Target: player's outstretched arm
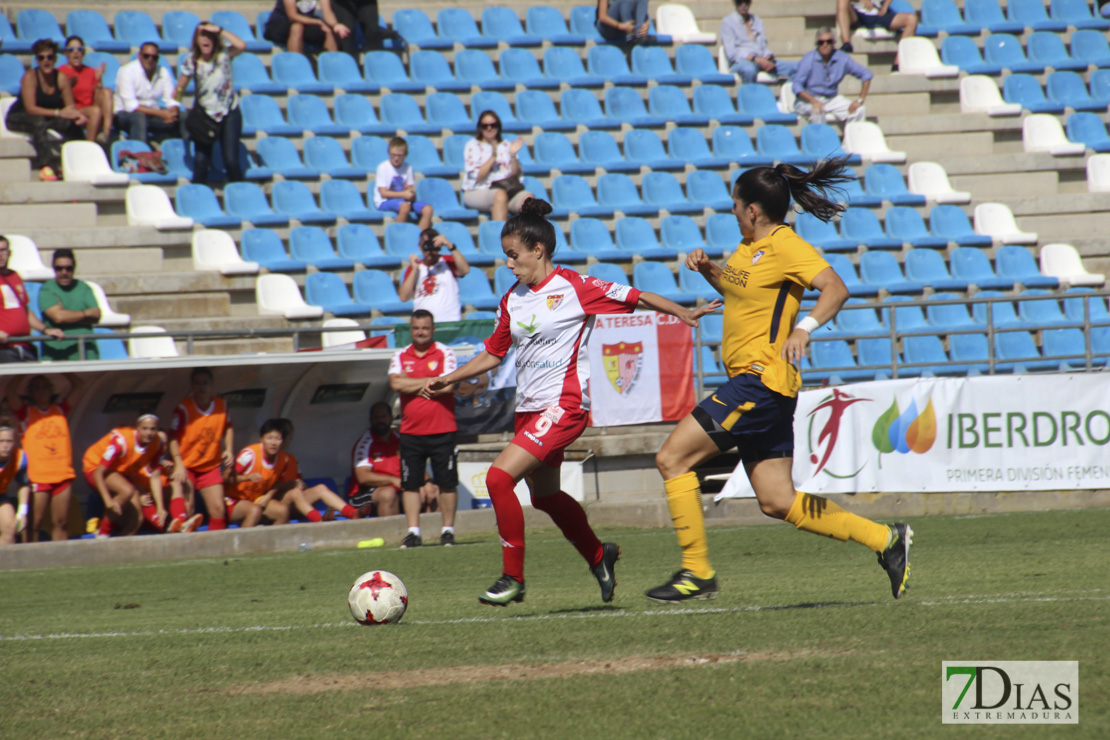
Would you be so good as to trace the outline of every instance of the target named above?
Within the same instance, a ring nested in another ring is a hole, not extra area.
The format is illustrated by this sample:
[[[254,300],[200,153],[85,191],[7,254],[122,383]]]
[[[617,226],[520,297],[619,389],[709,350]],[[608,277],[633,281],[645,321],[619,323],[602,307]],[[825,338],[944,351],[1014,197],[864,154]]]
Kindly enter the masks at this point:
[[[712,312],[721,307],[722,302],[718,299],[693,309],[684,307],[660,295],[649,292],[642,292],[637,305],[638,308],[645,308],[677,317],[690,326],[696,327],[701,316]]]
[[[806,356],[806,347],[809,343],[811,331],[826,323],[836,315],[849,296],[849,292],[843,281],[831,266],[821,271],[812,281],[812,287],[820,293],[816,304],[807,317],[797,324],[784,344],[781,353],[782,358],[796,365]]]
[[[456,383],[467,380],[489,371],[499,366],[503,359],[483,350],[469,362],[449,374],[436,378],[428,378],[420,392],[421,397],[430,398],[435,395],[437,391]]]
[[[710,284],[718,293],[723,293],[720,282],[720,277],[722,273],[721,268],[710,260],[703,249],[698,248],[690,252],[687,256],[685,263],[686,269],[699,272]]]

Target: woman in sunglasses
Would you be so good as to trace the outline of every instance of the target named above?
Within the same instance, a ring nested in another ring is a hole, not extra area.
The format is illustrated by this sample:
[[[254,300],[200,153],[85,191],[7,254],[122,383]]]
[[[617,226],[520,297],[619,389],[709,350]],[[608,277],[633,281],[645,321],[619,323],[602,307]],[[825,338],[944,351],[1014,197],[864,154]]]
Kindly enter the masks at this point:
[[[78,111],[87,117],[86,138],[107,147],[113,114],[113,92],[103,86],[102,79],[106,69],[106,63],[102,63],[99,67],[93,68],[84,64],[86,49],[83,39],[78,36],[71,36],[66,39],[64,47],[67,63],[57,69],[69,79],[75,105]]]
[[[504,221],[510,212],[519,214],[522,204],[533,195],[524,188],[520,178],[522,170],[517,155],[523,145],[523,139],[518,138],[511,142],[502,139],[502,124],[497,114],[491,110],[485,110],[479,116],[476,138],[468,142],[464,150],[463,202],[465,207],[490,212],[491,220]]]
[[[81,127],[87,123],[87,117],[77,109],[68,77],[59,73],[55,66],[59,47],[52,39],[36,40],[31,51],[38,65],[22,75],[20,96],[9,110],[5,121],[10,130],[30,135],[35,154],[31,165],[40,171],[40,180],[57,180],[61,162],[61,146],[64,140],[81,139]],[[62,136],[61,141],[51,136],[50,132],[56,132]]]

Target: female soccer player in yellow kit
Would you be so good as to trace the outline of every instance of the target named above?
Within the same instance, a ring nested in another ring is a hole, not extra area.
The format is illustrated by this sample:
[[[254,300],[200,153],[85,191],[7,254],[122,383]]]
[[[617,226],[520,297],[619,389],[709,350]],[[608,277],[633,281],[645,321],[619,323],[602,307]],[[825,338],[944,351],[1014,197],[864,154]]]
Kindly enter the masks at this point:
[[[845,207],[825,198],[828,190],[844,180],[843,160],[822,161],[809,173],[788,165],[748,170],[736,182],[732,197],[743,240],[722,269],[708,260],[703,250],[695,249],[687,257],[686,268],[699,271],[724,297],[724,337],[720,354],[730,379],[679,423],[655,458],[664,480],[668,504],[682,552],[682,567],[668,582],[646,592],[649,599],[670,603],[715,596],[719,588],[709,560],[699,482],[693,469],[706,460],[737,446],[763,514],[792,523],[796,528],[838,539],[857,541],[878,553],[880,565],[889,573],[894,599],[903,594],[909,574],[908,554],[913,532],[906,524],[883,525],[850,513],[827,499],[794,490],[791,471],[794,446],[793,417],[801,381],[798,368],[813,330],[834,317],[849,295],[845,284],[814,247],[796,235],[784,220],[792,198],[800,208],[827,222]],[[806,318],[794,325],[805,288],[821,292],[815,307]]]

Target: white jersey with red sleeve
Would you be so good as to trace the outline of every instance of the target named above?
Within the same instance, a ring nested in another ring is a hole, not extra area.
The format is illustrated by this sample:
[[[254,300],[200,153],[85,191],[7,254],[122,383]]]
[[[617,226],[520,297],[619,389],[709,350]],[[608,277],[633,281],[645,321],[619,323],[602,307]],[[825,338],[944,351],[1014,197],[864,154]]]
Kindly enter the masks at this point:
[[[633,313],[642,291],[632,287],[579,274],[564,267],[556,267],[546,280],[534,287],[518,282],[501,300],[495,332],[485,341],[485,350],[503,359],[512,345],[516,344],[517,392],[517,412],[532,412],[558,406],[566,410],[576,409],[589,410],[590,402],[585,392],[590,374],[587,347],[596,314]]]

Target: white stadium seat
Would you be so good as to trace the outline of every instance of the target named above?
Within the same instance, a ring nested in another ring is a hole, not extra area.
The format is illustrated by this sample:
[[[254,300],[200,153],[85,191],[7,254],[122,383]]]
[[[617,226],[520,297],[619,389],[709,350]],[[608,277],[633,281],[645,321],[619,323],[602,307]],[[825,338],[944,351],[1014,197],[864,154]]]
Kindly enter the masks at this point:
[[[719,46],[717,55],[718,67],[719,72],[723,74],[730,74],[732,72],[723,48]],[[775,76],[761,70],[757,73],[756,82],[769,84],[777,82],[778,78]],[[740,79],[739,75],[735,75],[739,84]],[[792,109],[789,111],[783,111],[793,113]]]
[[[131,315],[116,312],[110,305],[104,290],[98,283],[91,281],[85,281],[93,292],[101,312],[101,317],[98,323],[99,326],[110,327],[120,327],[129,326],[131,319]]]
[[[112,170],[102,147],[97,143],[86,141],[68,141],[63,144],[61,156],[62,161],[63,179],[68,182],[86,182],[96,185],[127,185],[131,178],[125,173],[119,173]]]
[[[52,268],[47,266],[43,263],[38,247],[31,238],[21,235],[7,234],[11,250],[8,267],[18,273],[24,281],[44,281],[54,279],[55,274]]]
[[[1036,244],[1038,236],[1035,232],[1022,232],[1017,225],[1013,214],[1009,207],[1001,203],[983,203],[975,207],[973,217],[973,228],[976,233],[990,236],[994,242],[1002,244],[1015,244],[1029,245]]]
[[[1055,116],[1047,114],[1032,114],[1023,119],[1022,131],[1023,148],[1026,153],[1048,153],[1054,156],[1070,156],[1083,155],[1085,151],[1085,145],[1081,143],[1074,143],[1069,141],[1059,121]]]
[[[131,358],[155,358],[178,357],[179,353],[174,338],[165,335],[166,329],[155,326],[141,326],[132,328],[132,334],[141,334],[149,336],[133,336],[128,341],[128,353]]]
[[[892,151],[887,145],[882,131],[877,124],[866,121],[852,121],[845,124],[843,147],[846,152],[859,154],[864,160],[879,163],[904,163],[906,159],[906,153]]]
[[[1056,243],[1044,245],[1040,253],[1040,270],[1042,274],[1054,277],[1071,286],[1102,286],[1105,282],[1105,275],[1087,271],[1077,250],[1071,244]]]
[[[260,268],[257,262],[244,261],[239,253],[231,236],[224,231],[211,229],[194,232],[192,240],[192,253],[194,268],[199,271],[217,271],[225,275],[236,275],[257,274]]]
[[[923,75],[928,78],[944,78],[957,77],[960,71],[959,67],[942,63],[931,40],[921,37],[903,38],[898,44],[899,74],[908,75]]]
[[[985,113],[990,116],[998,117],[1003,116],[1016,116],[1021,114],[1022,106],[1017,103],[1006,103],[1002,97],[996,82],[989,77],[981,75],[971,75],[960,79],[960,99],[961,113]]]
[[[304,300],[299,288],[291,276],[280,274],[266,274],[258,277],[256,281],[256,301],[260,315],[279,315],[291,320],[318,318],[322,317],[324,312],[322,307],[308,305]]]
[[[907,180],[908,188],[911,193],[923,195],[929,200],[939,204],[962,204],[971,202],[971,196],[970,192],[955,191],[949,182],[947,174],[943,167],[939,164],[934,162],[916,162],[909,165]]]
[[[1087,159],[1086,168],[1087,188],[1089,192],[1110,192],[1110,154],[1095,154]]]
[[[323,328],[345,327],[357,327],[351,331],[342,331],[326,332],[322,334],[322,348],[327,348],[357,343],[366,340],[366,333],[357,328],[360,324],[351,318],[340,317],[326,320],[323,324]]]
[[[715,34],[701,31],[691,10],[687,6],[673,3],[668,3],[659,6],[657,10],[656,29],[659,34],[671,36],[675,43],[687,43],[710,44],[716,43],[717,39]]]
[[[159,230],[178,230],[191,229],[195,223],[192,218],[179,216],[175,211],[165,191],[160,187],[152,185],[133,185],[126,192],[126,211],[129,226],[152,226]]]

